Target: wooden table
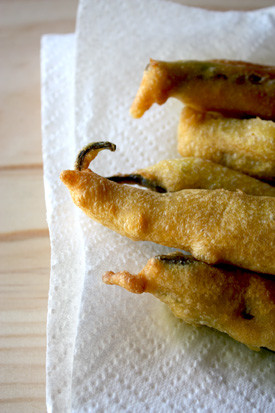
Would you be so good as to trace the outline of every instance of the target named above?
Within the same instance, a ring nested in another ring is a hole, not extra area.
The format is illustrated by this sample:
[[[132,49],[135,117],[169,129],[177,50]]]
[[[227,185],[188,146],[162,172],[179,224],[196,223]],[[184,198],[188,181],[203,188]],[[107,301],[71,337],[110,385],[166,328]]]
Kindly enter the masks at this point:
[[[46,33],[65,33],[74,32],[77,0],[0,0],[0,56],[1,61],[0,92],[0,137],[1,141],[0,162],[0,191],[1,195],[0,214],[0,332],[0,412],[45,412],[45,373],[47,301],[50,267],[50,249],[48,232],[45,213],[41,143],[40,90],[40,37]]]
[[[0,93],[0,136],[1,140],[0,163],[0,243],[0,324],[0,412],[46,412],[45,397],[46,318],[50,263],[50,249],[47,225],[45,215],[41,145],[40,108],[40,36],[46,33],[66,33],[74,31],[77,0],[0,0],[0,54],[1,60]],[[199,5],[212,8],[229,8],[244,9],[275,4],[272,0],[234,0],[225,2],[221,5],[219,0],[177,1],[190,5]]]

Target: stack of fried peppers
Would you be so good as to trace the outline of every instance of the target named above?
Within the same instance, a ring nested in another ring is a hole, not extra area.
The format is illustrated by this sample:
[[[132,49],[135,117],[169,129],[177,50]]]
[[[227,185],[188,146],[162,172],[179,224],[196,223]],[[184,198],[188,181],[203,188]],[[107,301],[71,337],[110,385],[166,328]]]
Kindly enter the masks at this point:
[[[125,271],[116,273],[110,272],[104,274],[103,281],[107,284],[117,284],[134,293],[149,292],[168,305],[176,316],[193,325],[206,325],[226,333],[255,351],[263,347],[275,351],[275,186],[275,68],[243,62],[218,60],[205,62],[193,61],[163,62],[151,60],[144,73],[140,87],[131,109],[132,116],[138,118],[155,103],[162,104],[170,97],[177,98],[184,103],[178,129],[178,151],[183,158],[165,161],[129,174],[103,178],[89,169],[89,164],[103,148],[115,151],[115,145],[108,142],[91,143],[78,154],[74,170],[62,171],[61,179],[69,189],[74,203],[93,219],[115,231],[134,240],[145,240],[186,251],[151,258],[139,274],[134,275]],[[128,184],[137,184],[147,189],[137,188]]]

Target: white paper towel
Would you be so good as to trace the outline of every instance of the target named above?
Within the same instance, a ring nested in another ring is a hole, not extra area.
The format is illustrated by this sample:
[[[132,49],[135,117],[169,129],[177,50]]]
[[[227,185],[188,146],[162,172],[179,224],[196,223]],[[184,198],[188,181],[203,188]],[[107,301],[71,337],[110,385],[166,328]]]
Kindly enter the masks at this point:
[[[81,229],[78,222],[78,213],[68,198],[66,189],[59,179],[60,170],[65,169],[69,162],[73,164],[76,151],[74,128],[74,97],[75,35],[61,35],[44,36],[41,43],[42,107],[43,158],[44,166],[44,180],[47,211],[47,219],[50,231],[51,245],[51,274],[48,307],[47,342],[47,406],[49,412],[69,412],[71,403],[71,381],[73,358],[73,353],[79,302],[81,295],[84,259]]]
[[[101,152],[91,167],[102,175],[132,171],[163,159],[177,156],[175,134],[182,104],[171,99],[163,107],[155,106],[140,120],[130,119],[129,108],[140,82],[143,70],[150,57],[166,60],[223,58],[248,60],[262,63],[275,64],[275,8],[249,12],[211,12],[162,1],[82,0],[78,11],[75,71],[74,75],[74,40],[72,36],[46,37],[42,45],[42,66],[43,148],[47,209],[52,245],[52,265],[49,301],[47,367],[47,411],[60,412],[122,412],[161,411],[214,412],[271,412],[275,410],[274,388],[274,354],[265,350],[255,353],[225,335],[206,328],[195,329],[174,318],[163,304],[148,295],[135,296],[119,288],[103,285],[100,277],[107,270],[127,270],[137,273],[150,258],[169,249],[151,243],[133,242],[91,221],[74,207],[67,191],[58,181],[60,170],[72,168],[77,150],[90,141],[107,139],[117,144],[117,153]]]

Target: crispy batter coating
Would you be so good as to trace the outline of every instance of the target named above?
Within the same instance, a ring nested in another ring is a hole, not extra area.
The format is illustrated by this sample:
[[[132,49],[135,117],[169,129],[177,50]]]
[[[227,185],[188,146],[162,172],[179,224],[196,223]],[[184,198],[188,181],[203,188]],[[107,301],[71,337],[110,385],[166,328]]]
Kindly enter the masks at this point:
[[[243,119],[227,118],[218,114],[199,112],[189,107],[185,107],[182,111],[178,129],[178,151],[183,156],[192,156],[204,158],[250,175],[267,180],[274,180],[275,176],[275,122],[262,120],[258,118],[248,119]]]
[[[61,172],[61,179],[70,191],[74,203],[84,211],[88,216],[113,230],[134,240],[143,240],[152,241],[160,244],[185,250],[192,253],[194,257],[211,264],[222,262],[229,263],[252,270],[275,275],[275,257],[274,252],[275,230],[275,197],[252,196],[239,192],[232,192],[221,189],[217,190],[211,190],[189,189],[171,193],[160,194],[155,192],[118,184],[96,174],[88,169],[84,170],[69,170]]]
[[[132,117],[139,118],[155,103],[162,104],[170,97],[177,98],[185,104],[203,111],[218,111],[228,116],[241,117],[248,115],[275,120],[275,67],[259,65],[245,62],[220,60],[206,61],[186,61],[168,62],[156,61],[151,59],[149,64],[144,72],[141,84],[131,108]]]
[[[185,157],[179,159],[165,160],[161,161],[154,165],[143,169],[138,170],[134,173],[127,175],[120,174],[107,178],[116,182],[132,184],[137,184],[158,192],[175,192],[184,189],[218,189],[223,188],[227,190],[234,191],[238,189],[250,195],[275,196],[275,187],[244,174],[205,159],[190,157]]]
[[[275,351],[275,282],[267,277],[263,277],[258,274],[228,266],[220,267],[211,266],[195,260],[190,256],[178,253],[165,256],[161,256],[150,259],[146,265],[138,275],[132,275],[125,271],[117,273],[107,272],[103,277],[103,281],[107,284],[116,284],[134,293],[149,292],[168,305],[174,314],[188,323],[196,326],[205,325],[226,333],[235,339],[255,350],[265,347]]]

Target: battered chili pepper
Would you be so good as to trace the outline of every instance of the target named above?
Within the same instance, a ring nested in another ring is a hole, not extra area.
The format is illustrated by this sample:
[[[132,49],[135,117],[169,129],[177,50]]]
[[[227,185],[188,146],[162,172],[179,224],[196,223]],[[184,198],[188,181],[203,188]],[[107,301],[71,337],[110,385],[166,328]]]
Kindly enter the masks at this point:
[[[275,196],[275,187],[246,175],[210,161],[203,159],[192,157],[179,158],[181,159],[165,160],[161,161],[155,165],[139,170],[134,173],[126,175],[121,174],[108,177],[112,181],[121,183],[136,184],[157,192],[174,192],[189,188],[192,189],[216,189],[223,188],[231,191],[240,190],[250,195]]]
[[[222,164],[228,167],[265,180],[274,181],[275,177],[275,122],[262,120],[258,118],[248,119],[243,119],[227,118],[218,114],[199,112],[189,107],[185,107],[182,111],[178,129],[178,151],[183,156],[194,156],[210,160],[214,162]]]
[[[140,87],[131,108],[132,117],[139,118],[155,103],[162,104],[170,97],[175,97],[187,105],[203,111],[217,111],[227,115],[236,117],[251,116],[258,116],[264,119],[275,120],[275,67],[259,65],[240,61],[217,60],[207,61],[186,61],[166,62],[151,60],[144,73]]]
[[[134,240],[147,240],[171,247],[183,249],[192,253],[194,257],[211,264],[222,262],[231,263],[241,267],[256,271],[275,275],[275,256],[274,252],[275,230],[275,198],[250,196],[240,192],[232,192],[221,189],[217,190],[188,189],[172,193],[161,194],[115,183],[94,173],[89,169],[81,170],[81,163],[86,165],[85,159],[94,158],[100,149],[98,143],[94,152],[94,144],[90,144],[91,155],[86,147],[86,154],[81,162],[77,162],[80,170],[69,170],[61,172],[61,179],[70,191],[73,201],[90,217],[113,230]],[[114,149],[114,145],[110,143],[103,143],[104,148]]]
[[[107,272],[103,277],[103,281],[107,284],[116,284],[134,293],[149,292],[168,305],[176,317],[183,319],[187,323],[197,326],[205,325],[226,333],[254,350],[259,350],[261,346],[275,351],[275,284],[273,280],[258,274],[228,266],[210,266],[194,259],[190,256],[178,253],[165,256],[160,256],[150,259],[146,265],[139,274],[133,275],[125,271],[117,273]]]

